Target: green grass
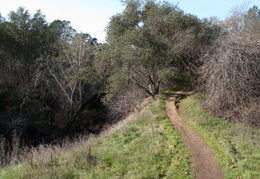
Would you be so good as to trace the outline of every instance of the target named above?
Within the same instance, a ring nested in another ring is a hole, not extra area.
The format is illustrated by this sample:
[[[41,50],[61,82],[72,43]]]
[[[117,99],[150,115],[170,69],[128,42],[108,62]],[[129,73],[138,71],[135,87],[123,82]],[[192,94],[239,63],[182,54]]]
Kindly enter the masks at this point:
[[[33,161],[2,169],[0,169],[0,178],[8,179],[17,178],[68,178],[108,179],[123,178],[132,179],[145,178],[149,179],[154,178],[172,178],[185,179],[194,178],[189,160],[191,156],[187,148],[182,142],[181,136],[178,132],[171,124],[165,113],[165,105],[163,100],[156,99],[153,104],[147,107],[140,112],[131,116],[127,119],[120,123],[111,130],[106,132],[99,137],[90,139],[87,144],[82,143],[72,150],[38,161]]]
[[[260,178],[260,142],[259,138],[260,134],[260,130],[256,129],[240,124],[235,124],[228,121],[220,118],[216,118],[212,115],[204,110],[200,107],[203,99],[203,97],[199,95],[195,95],[181,101],[180,108],[180,112],[186,123],[194,128],[196,132],[200,134],[214,151],[219,162],[222,166],[226,179],[244,178],[249,179],[256,179]]]
[[[169,89],[164,91],[163,93],[165,98],[172,94],[174,92],[180,90],[186,86],[190,86],[187,84],[183,84],[185,85],[180,85],[174,88]]]

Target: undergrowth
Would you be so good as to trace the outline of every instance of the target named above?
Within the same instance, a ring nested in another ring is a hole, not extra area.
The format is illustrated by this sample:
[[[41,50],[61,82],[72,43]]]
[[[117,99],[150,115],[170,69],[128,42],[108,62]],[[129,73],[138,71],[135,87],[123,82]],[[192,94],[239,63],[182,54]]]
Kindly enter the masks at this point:
[[[146,107],[138,113],[132,115],[109,130],[104,132],[98,137],[92,137],[86,142],[79,143],[72,150],[55,155],[48,158],[24,163],[6,168],[0,169],[0,178],[64,178],[83,178],[94,179],[120,178],[176,178],[181,179],[194,178],[189,160],[191,156],[186,147],[183,143],[180,135],[177,130],[171,124],[165,112],[165,103],[158,99]]]
[[[203,136],[205,140],[212,149],[216,155],[216,157],[221,165],[225,174],[225,178],[230,179],[238,178],[253,179],[260,178],[260,142],[259,138],[260,134],[260,130],[246,126],[242,124],[233,123],[223,119],[214,117],[214,116],[204,110],[200,107],[203,99],[203,97],[199,95],[195,95],[183,100],[180,105],[180,112],[186,123],[194,128],[196,132]]]

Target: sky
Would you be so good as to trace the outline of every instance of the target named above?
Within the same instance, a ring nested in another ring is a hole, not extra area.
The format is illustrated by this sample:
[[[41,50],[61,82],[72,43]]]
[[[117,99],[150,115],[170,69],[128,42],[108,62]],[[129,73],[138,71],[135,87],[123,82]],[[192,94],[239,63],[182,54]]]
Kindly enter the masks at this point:
[[[121,4],[120,0],[0,0],[0,12],[3,17],[7,17],[8,13],[11,11],[16,11],[18,7],[23,7],[28,10],[31,15],[35,13],[39,8],[42,12],[42,14],[46,16],[47,23],[57,19],[70,21],[73,28],[80,32],[89,34],[93,37],[97,38],[99,42],[104,42],[106,34],[105,29],[107,26],[111,17],[116,14],[120,13],[124,10],[124,6]],[[249,1],[241,0],[165,0],[175,5],[177,4],[180,9],[184,10],[185,13],[189,13],[195,15],[200,18],[207,18],[213,16],[219,17],[220,19],[224,19],[228,15],[231,8],[237,5],[248,3]],[[260,0],[251,0],[250,3],[250,7],[257,5],[260,9]]]

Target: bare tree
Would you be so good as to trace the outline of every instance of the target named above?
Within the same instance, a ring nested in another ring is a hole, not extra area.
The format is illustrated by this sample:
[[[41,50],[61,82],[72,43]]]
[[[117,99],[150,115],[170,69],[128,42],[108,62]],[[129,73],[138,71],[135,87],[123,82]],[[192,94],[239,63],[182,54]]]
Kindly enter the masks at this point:
[[[72,119],[73,115],[74,117],[81,107],[83,102],[83,98],[86,97],[86,80],[87,68],[88,68],[95,53],[96,46],[93,44],[93,40],[88,38],[86,39],[82,34],[78,34],[71,42],[64,41],[60,41],[61,52],[60,56],[55,59],[50,59],[48,58],[43,60],[46,62],[47,70],[52,78],[52,82],[47,83],[52,83],[53,87],[52,93],[54,93],[58,98],[58,102],[61,109],[61,113],[67,115],[66,118],[68,119]]]

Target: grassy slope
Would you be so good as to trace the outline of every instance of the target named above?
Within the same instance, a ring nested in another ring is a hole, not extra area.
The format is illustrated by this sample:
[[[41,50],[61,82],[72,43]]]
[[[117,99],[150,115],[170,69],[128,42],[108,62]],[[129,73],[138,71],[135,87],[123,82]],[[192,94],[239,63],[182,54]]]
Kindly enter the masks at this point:
[[[213,117],[212,115],[204,111],[200,106],[202,101],[202,97],[198,95],[195,95],[183,100],[180,105],[180,112],[184,119],[185,118],[187,123],[195,129],[199,134],[203,136],[205,140],[214,151],[218,160],[221,164],[224,172],[227,179],[241,178],[254,179],[260,178],[260,142],[259,138],[260,134],[260,130],[254,129],[250,127],[239,124],[235,124],[227,121],[223,119]]]
[[[182,144],[180,135],[176,129],[170,124],[165,112],[164,102],[156,99],[153,104],[145,108],[137,114],[131,116],[109,131],[105,132],[100,138],[93,138],[86,143],[79,143],[74,149],[49,158],[44,159],[40,161],[33,161],[4,169],[0,169],[0,178],[89,178],[148,178],[186,178],[194,178],[189,161],[190,155],[187,148]]]

